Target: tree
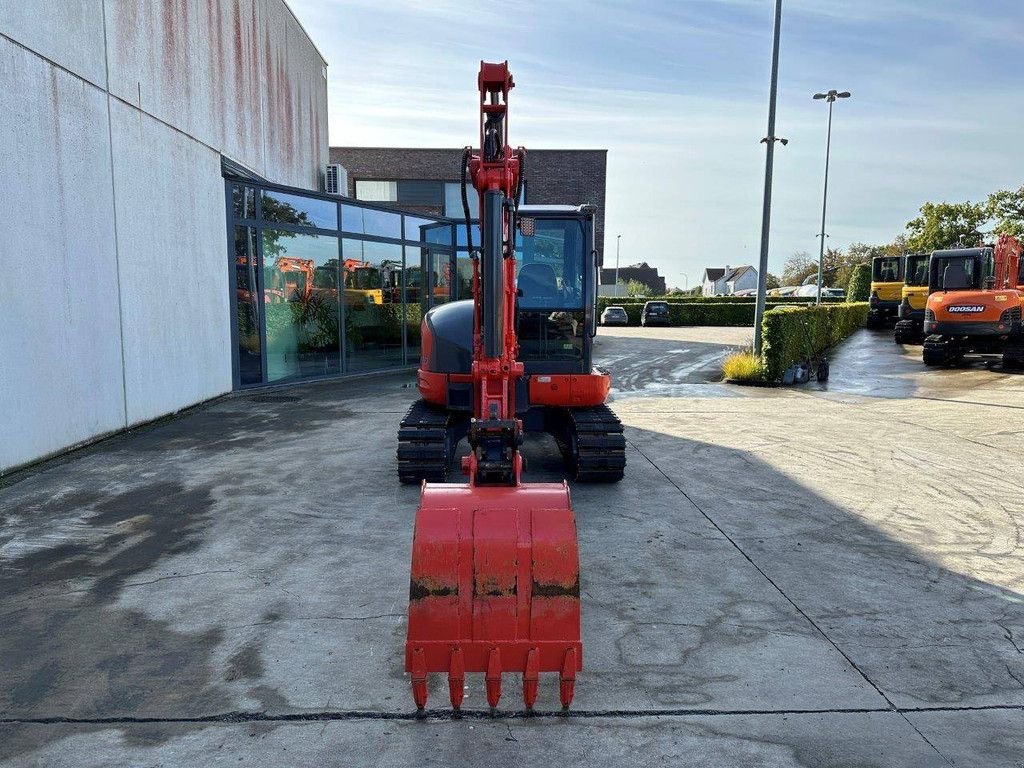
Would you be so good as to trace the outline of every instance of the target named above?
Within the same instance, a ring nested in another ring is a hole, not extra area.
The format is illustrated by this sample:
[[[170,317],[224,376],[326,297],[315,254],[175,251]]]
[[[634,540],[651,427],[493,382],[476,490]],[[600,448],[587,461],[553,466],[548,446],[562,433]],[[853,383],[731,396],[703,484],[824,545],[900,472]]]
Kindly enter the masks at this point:
[[[651,292],[651,289],[643,283],[634,279],[630,279],[626,284],[626,294],[631,297],[638,296],[644,296]]]
[[[963,238],[964,245],[973,246],[980,242],[983,237],[980,227],[989,217],[988,206],[965,201],[961,203],[925,203],[920,209],[921,215],[907,223],[906,228],[908,235],[906,241],[909,248],[915,251],[929,251],[957,246]]]
[[[1019,238],[1024,236],[1024,184],[1018,190],[1000,190],[989,195],[986,205],[988,217],[995,220],[994,233],[1012,235]]]
[[[817,260],[811,258],[807,251],[796,251],[785,261],[781,281],[784,286],[800,286],[809,275],[817,273]]]
[[[775,289],[781,287],[781,285],[778,277],[769,272],[767,272],[765,276],[765,281],[766,289]]]
[[[847,301],[852,302],[860,302],[869,300],[871,277],[871,265],[868,263],[862,263],[857,265],[853,268],[852,275],[849,281],[847,291]]]

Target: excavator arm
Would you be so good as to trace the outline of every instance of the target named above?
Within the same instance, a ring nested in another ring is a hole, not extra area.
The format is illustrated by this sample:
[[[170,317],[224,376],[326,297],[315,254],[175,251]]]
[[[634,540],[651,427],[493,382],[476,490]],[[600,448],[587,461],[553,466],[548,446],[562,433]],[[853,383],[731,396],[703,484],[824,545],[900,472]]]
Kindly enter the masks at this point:
[[[508,95],[514,84],[506,63],[482,63],[478,80],[480,99],[480,150],[467,150],[463,161],[480,201],[482,244],[473,255],[474,329],[472,371],[475,404],[468,438],[472,451],[462,464],[468,483],[423,483],[414,532],[405,663],[417,708],[422,711],[427,702],[429,673],[447,673],[452,708],[461,708],[466,673],[484,672],[487,702],[493,710],[499,703],[503,673],[521,673],[525,708],[535,707],[540,672],[558,672],[560,704],[567,708],[573,697],[576,675],[583,663],[580,636],[580,577],[575,523],[567,483],[522,483],[522,424],[515,414],[516,381],[523,376],[514,324],[516,295],[515,214],[525,151],[508,145]]]

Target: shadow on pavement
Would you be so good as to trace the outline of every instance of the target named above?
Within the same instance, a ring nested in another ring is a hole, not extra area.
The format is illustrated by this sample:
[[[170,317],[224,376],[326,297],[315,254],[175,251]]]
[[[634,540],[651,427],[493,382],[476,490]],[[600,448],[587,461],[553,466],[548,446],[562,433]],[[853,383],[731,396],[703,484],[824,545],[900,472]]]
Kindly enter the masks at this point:
[[[368,662],[340,667],[323,657],[307,659],[303,679],[280,679],[258,635],[238,654],[217,653],[227,621],[200,635],[183,632],[141,610],[123,608],[117,598],[153,579],[151,572],[203,552],[218,567],[189,581],[193,597],[217,612],[222,607],[216,573],[245,573],[255,555],[272,558],[285,571],[311,560],[333,575],[331,585],[311,580],[299,587],[329,602],[338,594],[385,591],[400,607],[405,603],[410,514],[396,518],[395,500],[415,506],[416,488],[398,488],[393,453],[364,447],[367,430],[391,434],[408,400],[407,394],[374,401],[371,387],[354,391],[366,399],[353,406],[335,385],[291,389],[301,400],[228,401],[94,450],[86,468],[75,459],[31,472],[31,481],[0,490],[0,660],[0,718],[200,717],[243,709],[273,714],[352,710],[408,713],[412,706],[402,679],[401,618],[375,636],[379,645]],[[630,466],[621,485],[573,487],[583,558],[585,633],[589,660],[579,687],[582,709],[829,709],[842,707],[846,690],[870,702],[879,690],[878,707],[1024,704],[1024,595],[946,568],[764,462],[757,454],[644,429],[628,428]],[[280,524],[280,497],[270,498],[272,486],[284,484],[294,506],[326,491],[362,487],[376,497],[315,520],[320,537],[313,547],[301,521]],[[561,464],[550,441],[530,440],[528,480],[559,480]],[[245,621],[269,624],[288,617],[293,597],[252,595]],[[243,511],[266,538],[243,537],[217,523],[241,489],[252,488]],[[642,342],[659,362],[625,380],[638,387],[671,367],[672,342]],[[341,653],[356,644],[356,624],[338,623],[331,641]],[[0,756],[9,757],[40,747],[38,729],[33,739],[6,739]],[[152,745],[172,737],[175,730],[158,722],[132,737]],[[364,569],[338,553],[369,552],[377,566],[371,588]],[[837,685],[807,672],[842,669],[847,661],[856,668]],[[363,692],[391,686],[390,707]],[[298,622],[289,641],[301,647],[311,640]],[[321,682],[315,699],[300,696],[311,680]],[[342,450],[346,458],[325,468],[327,453]],[[402,540],[392,549],[380,548],[381,537]],[[241,700],[242,692],[261,703],[256,710]],[[511,685],[504,702],[519,707]],[[255,468],[250,457],[258,449],[262,464]]]

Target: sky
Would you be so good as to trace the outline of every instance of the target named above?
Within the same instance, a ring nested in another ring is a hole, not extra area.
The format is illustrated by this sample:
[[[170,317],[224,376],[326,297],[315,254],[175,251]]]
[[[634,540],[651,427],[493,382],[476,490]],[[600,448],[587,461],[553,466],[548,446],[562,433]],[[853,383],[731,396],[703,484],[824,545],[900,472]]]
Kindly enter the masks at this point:
[[[480,60],[508,60],[517,86],[510,96],[510,142],[530,148],[608,148],[605,265],[614,264],[616,235],[621,234],[621,264],[645,261],[659,268],[670,286],[694,286],[706,267],[758,263],[762,199],[774,0],[677,0],[673,2],[547,1],[461,2],[454,0],[288,0],[328,62],[329,129],[331,145],[457,147],[475,143],[477,127],[476,77]],[[853,93],[834,107],[826,241],[829,247],[890,242],[925,201],[981,201],[993,190],[1024,185],[1024,3],[1015,0],[784,0],[776,135],[790,140],[776,151],[769,268],[778,275],[787,256],[799,250],[818,253],[828,107],[811,95],[832,88]]]

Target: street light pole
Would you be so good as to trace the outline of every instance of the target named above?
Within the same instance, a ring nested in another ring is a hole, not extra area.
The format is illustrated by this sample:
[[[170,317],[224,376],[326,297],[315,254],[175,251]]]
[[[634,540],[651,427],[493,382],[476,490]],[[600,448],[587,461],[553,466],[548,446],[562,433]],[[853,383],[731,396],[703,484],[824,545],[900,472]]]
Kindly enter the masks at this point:
[[[821,305],[823,258],[825,246],[825,227],[827,200],[828,180],[830,153],[830,145],[833,105],[837,98],[848,98],[852,95],[848,92],[839,92],[833,89],[825,93],[815,93],[813,99],[817,100],[826,99],[829,105],[826,152],[821,226],[816,298],[816,304]]]
[[[616,241],[616,257],[615,280],[614,296],[619,297],[619,270],[620,248],[622,234],[618,234]]]
[[[757,295],[755,309],[753,354],[758,357],[761,353],[762,343],[762,321],[765,309],[766,283],[768,260],[772,183],[774,150],[775,142],[780,141],[784,146],[788,143],[788,139],[779,139],[775,135],[777,89],[782,6],[782,0],[776,0],[774,22],[773,46],[767,135],[761,142],[767,144],[762,219],[761,242]]]

